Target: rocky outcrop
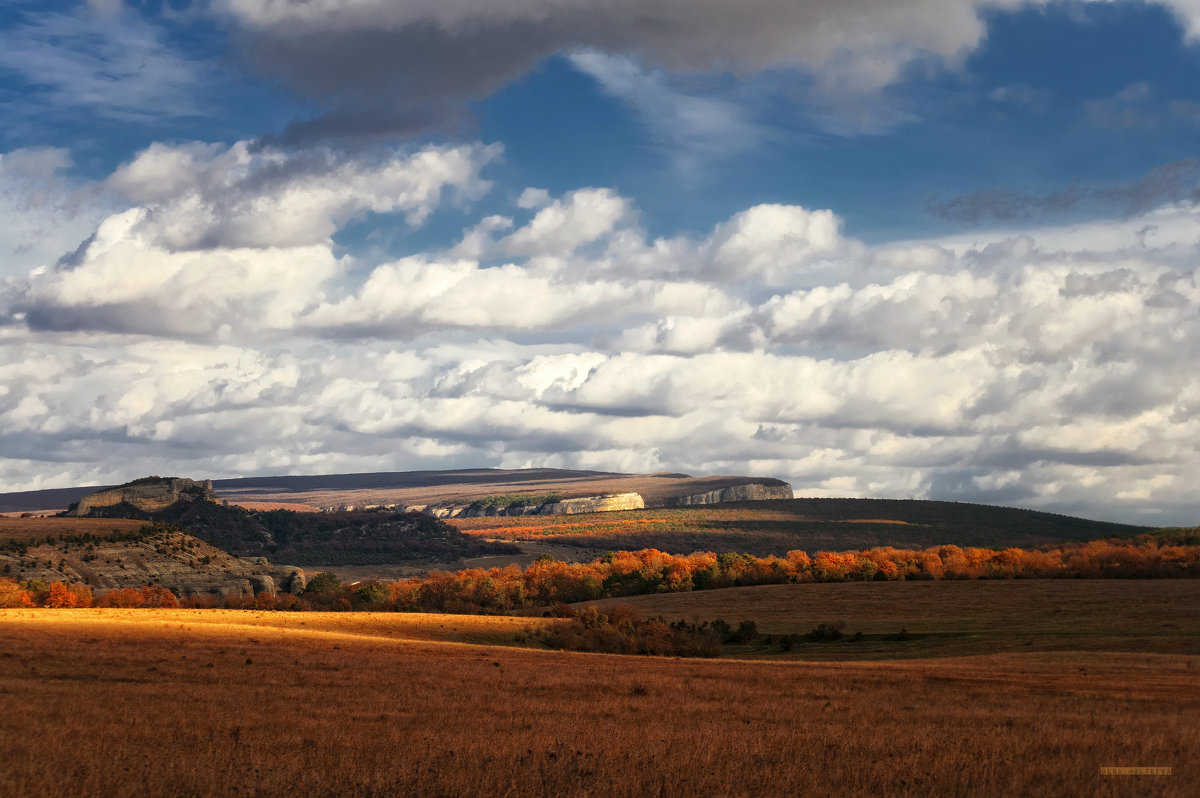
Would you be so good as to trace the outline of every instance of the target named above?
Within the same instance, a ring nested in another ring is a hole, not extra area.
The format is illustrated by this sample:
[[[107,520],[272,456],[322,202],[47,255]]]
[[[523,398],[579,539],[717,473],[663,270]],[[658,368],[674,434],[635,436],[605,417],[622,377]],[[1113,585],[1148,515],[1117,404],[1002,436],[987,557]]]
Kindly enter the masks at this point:
[[[646,506],[641,495],[637,493],[623,493],[618,494],[570,499],[566,499],[555,503],[544,505],[538,514],[547,515],[575,514],[626,510],[642,509]]]
[[[264,558],[244,559],[235,557],[188,534],[173,530],[146,526],[146,531],[80,535],[61,535],[51,543],[41,537],[36,544],[0,551],[0,571],[16,579],[87,583],[95,591],[151,585],[166,588],[182,597],[202,595],[243,595],[274,594],[280,591],[298,592],[305,587],[305,573],[294,566],[275,566]]]
[[[410,511],[416,510],[438,518],[512,516],[579,514],[623,510],[642,509],[646,506],[641,495],[635,492],[627,493],[573,498],[536,505],[516,505],[504,507],[487,507],[476,505],[417,506],[406,508]]]
[[[94,514],[98,510],[125,504],[145,513],[159,512],[180,502],[207,501],[221,503],[214,492],[211,480],[200,482],[185,478],[166,478],[154,476],[141,479],[110,489],[104,490],[85,496],[66,513],[70,516],[82,517]]]
[[[794,498],[791,486],[787,483],[775,484],[750,483],[716,489],[702,493],[681,497],[672,501],[671,506],[691,506],[743,501],[759,501],[785,499],[789,500]]]

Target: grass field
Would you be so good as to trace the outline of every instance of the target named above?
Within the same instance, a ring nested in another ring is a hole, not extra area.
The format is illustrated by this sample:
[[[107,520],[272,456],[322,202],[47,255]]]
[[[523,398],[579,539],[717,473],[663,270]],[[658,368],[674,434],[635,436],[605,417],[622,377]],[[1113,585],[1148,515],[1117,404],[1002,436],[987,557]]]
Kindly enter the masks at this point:
[[[543,619],[439,615],[282,613],[180,610],[0,610],[0,794],[112,795],[343,795],[1032,795],[1191,796],[1200,773],[1200,654],[1046,650],[869,662],[762,659],[687,660],[568,653],[518,648],[510,645]],[[1180,624],[1169,636],[1194,639],[1195,594],[1169,592],[1186,582],[1055,582],[1041,585],[1075,592],[1039,595],[1037,582],[798,585],[816,616],[856,611],[867,628],[888,629],[903,618],[926,630],[968,628],[998,627],[997,638],[1032,611],[1029,630],[1102,639],[1150,616]],[[756,618],[766,631],[808,619],[782,591],[759,587],[677,597],[733,604],[689,605],[684,611],[730,607],[732,618]],[[1170,776],[1102,776],[1108,766],[1172,768]],[[982,584],[990,588],[1034,586],[1023,593],[971,593]],[[961,592],[953,599],[927,591],[944,585]],[[1039,602],[1062,610],[1057,621],[1049,609],[1037,614]],[[1102,618],[1126,605],[1108,629]],[[907,595],[863,592],[898,587]]]
[[[662,615],[665,619],[755,621],[759,632],[777,635],[809,632],[819,625],[841,624],[845,638],[862,631],[862,641],[804,642],[788,652],[750,647],[737,650],[738,655],[840,660],[956,656],[1005,652],[1101,651],[1185,654],[1195,656],[1200,667],[1200,580],[1117,580],[1031,579],[783,584],[681,593],[655,594],[599,601],[598,605],[624,604],[636,607],[643,616]],[[907,640],[890,639],[904,628]]]

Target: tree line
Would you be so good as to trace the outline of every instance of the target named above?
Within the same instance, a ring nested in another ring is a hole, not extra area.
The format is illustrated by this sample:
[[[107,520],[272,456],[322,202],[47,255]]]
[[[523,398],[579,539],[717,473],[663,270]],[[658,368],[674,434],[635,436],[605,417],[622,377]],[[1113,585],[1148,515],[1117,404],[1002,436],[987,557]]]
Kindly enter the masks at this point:
[[[111,591],[93,597],[86,586],[0,579],[0,607],[170,606],[172,599],[179,606],[299,610],[416,611],[499,614],[526,608],[660,592],[682,592],[740,586],[812,582],[1043,578],[1200,578],[1200,541],[1193,529],[1173,533],[1156,533],[1125,540],[1115,539],[1060,544],[1032,549],[1010,548],[1001,550],[945,545],[918,550],[883,547],[837,553],[792,551],[784,557],[712,552],[674,555],[653,549],[611,552],[590,563],[564,563],[545,557],[527,566],[438,572],[388,583],[374,582],[345,585],[332,573],[317,574],[301,594],[178,598],[161,586]]]

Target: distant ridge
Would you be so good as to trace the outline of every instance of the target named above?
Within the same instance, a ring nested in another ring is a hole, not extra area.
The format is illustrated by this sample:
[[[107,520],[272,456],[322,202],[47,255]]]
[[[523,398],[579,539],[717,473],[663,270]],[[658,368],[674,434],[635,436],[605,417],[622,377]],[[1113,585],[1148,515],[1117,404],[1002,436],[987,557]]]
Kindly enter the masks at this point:
[[[508,481],[530,481],[604,477],[622,477],[631,475],[613,472],[549,469],[529,469],[509,470],[488,468],[435,471],[378,472],[326,475],[250,477],[213,480],[214,490],[259,491],[272,490],[294,492],[322,490],[412,488],[447,485],[487,484]],[[679,477],[688,475],[670,475]]]
[[[211,480],[214,491],[231,502],[266,502],[308,504],[315,506],[418,505],[466,503],[488,495],[553,491],[568,499],[635,491],[644,497],[647,506],[667,506],[685,497],[712,494],[745,485],[760,485],[783,489],[788,483],[769,477],[727,476],[695,477],[681,473],[633,474],[601,471],[541,468],[516,469],[476,468],[466,469],[285,476],[281,475]],[[116,486],[102,485],[16,492],[0,494],[0,513],[29,512],[65,509],[87,495]]]

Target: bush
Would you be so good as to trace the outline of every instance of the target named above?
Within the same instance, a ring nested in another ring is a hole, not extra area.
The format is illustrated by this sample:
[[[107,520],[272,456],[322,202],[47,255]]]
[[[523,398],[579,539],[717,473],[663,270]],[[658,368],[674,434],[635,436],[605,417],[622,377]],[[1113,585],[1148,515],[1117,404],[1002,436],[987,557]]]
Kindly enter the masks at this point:
[[[542,639],[549,647],[566,650],[629,654],[711,657],[719,653],[719,640],[707,624],[698,627],[683,621],[668,624],[662,618],[642,619],[634,608],[622,605],[602,609],[593,606],[585,607],[565,621],[541,632]]]
[[[841,631],[843,624],[839,623],[832,623],[828,624],[821,624],[806,634],[806,639],[812,642],[829,642],[841,639],[843,635]]]
[[[742,620],[734,634],[736,643],[749,644],[757,635],[757,627],[755,622],[751,620]]]
[[[390,591],[388,587],[378,582],[371,582],[360,587],[355,591],[354,596],[357,603],[367,608],[378,608],[390,601]]]

